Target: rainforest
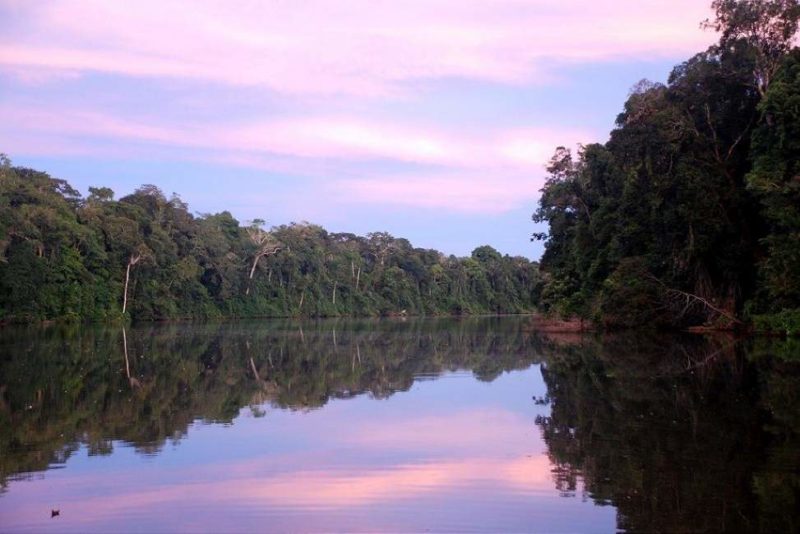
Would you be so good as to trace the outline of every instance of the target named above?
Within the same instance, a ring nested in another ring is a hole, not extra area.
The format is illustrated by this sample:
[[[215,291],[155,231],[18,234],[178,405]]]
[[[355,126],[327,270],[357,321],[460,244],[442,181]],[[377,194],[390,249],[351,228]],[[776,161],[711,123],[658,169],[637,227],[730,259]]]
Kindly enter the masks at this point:
[[[265,2],[184,0],[0,2],[0,414],[0,532],[800,532],[800,47],[800,0],[606,0],[452,0]]]
[[[716,0],[712,6],[717,16],[703,25],[720,33],[719,42],[675,67],[665,84],[643,80],[633,87],[607,142],[584,145],[576,153],[564,147],[557,149],[548,167],[549,176],[533,220],[547,224],[548,232],[537,232],[533,238],[547,240],[541,263],[545,276],[541,307],[559,315],[591,318],[606,329],[648,327],[677,328],[694,327],[739,330],[750,328],[784,334],[800,333],[800,50],[794,46],[800,12],[797,2]]]
[[[296,223],[266,229],[263,219],[242,224],[228,212],[195,216],[177,194],[167,198],[157,186],[145,185],[116,201],[111,188],[93,187],[86,198],[64,181],[33,169],[14,167],[6,157],[0,161],[0,322],[24,322],[48,320],[108,321],[121,319],[158,320],[179,318],[420,315],[532,312],[541,286],[537,263],[522,257],[503,256],[489,245],[476,248],[469,258],[447,256],[435,250],[415,248],[406,240],[379,231],[363,237],[348,233],[331,233],[316,224]]]

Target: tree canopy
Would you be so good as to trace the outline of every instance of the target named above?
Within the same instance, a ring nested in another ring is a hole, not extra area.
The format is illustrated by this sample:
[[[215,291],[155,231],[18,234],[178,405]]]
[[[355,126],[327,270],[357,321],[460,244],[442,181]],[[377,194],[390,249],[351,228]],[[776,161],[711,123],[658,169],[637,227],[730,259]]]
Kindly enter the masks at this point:
[[[532,312],[540,284],[537,264],[525,258],[504,256],[487,246],[477,248],[470,258],[449,257],[435,250],[415,248],[406,240],[381,231],[364,236],[329,232],[320,226],[304,222],[268,227],[262,219],[242,225],[228,212],[195,216],[177,194],[167,197],[156,185],[145,185],[118,200],[108,187],[91,187],[86,198],[64,181],[35,170],[13,166],[6,156],[0,162],[0,321],[30,321],[56,319],[99,320],[129,317],[139,321],[178,318],[272,316],[417,315]]]
[[[549,233],[533,236],[546,241],[542,265],[547,282],[542,294],[542,306],[562,314],[595,318],[610,326],[630,327],[644,324],[737,326],[766,314],[783,313],[780,330],[800,330],[800,206],[797,144],[800,52],[791,46],[799,25],[800,5],[797,0],[716,0],[713,4],[716,18],[703,24],[721,33],[719,43],[674,68],[666,84],[642,81],[633,88],[607,143],[583,146],[576,155],[564,148],[557,149],[548,169],[549,174],[534,221],[549,223]]]

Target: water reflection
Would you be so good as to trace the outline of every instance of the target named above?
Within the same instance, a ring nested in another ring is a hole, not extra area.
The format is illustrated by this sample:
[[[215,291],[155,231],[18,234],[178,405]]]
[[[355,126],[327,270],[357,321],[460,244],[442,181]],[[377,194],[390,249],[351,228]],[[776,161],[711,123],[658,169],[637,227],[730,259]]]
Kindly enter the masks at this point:
[[[506,370],[528,368],[537,353],[520,322],[491,320],[442,320],[431,321],[327,322],[302,323],[274,321],[263,323],[150,326],[136,329],[78,327],[38,329],[6,329],[0,333],[3,429],[0,483],[6,488],[8,476],[45,469],[51,463],[63,463],[80,441],[87,445],[92,454],[110,454],[115,439],[134,445],[140,452],[157,453],[167,439],[177,441],[195,419],[230,424],[242,406],[252,406],[257,415],[262,415],[264,402],[280,408],[311,409],[323,406],[332,398],[346,398],[366,393],[379,399],[410,388],[416,377],[434,377],[448,370],[469,369],[481,380],[490,381]]]
[[[522,318],[483,318],[460,320],[275,322],[106,328],[7,329],[0,332],[0,510],[2,530],[263,530],[606,531],[615,529],[645,531],[798,530],[800,368],[787,342],[742,343],[726,339],[571,338],[536,335]],[[50,520],[50,506],[62,509],[60,517]]]
[[[791,532],[800,529],[800,359],[788,361],[778,356],[787,343],[766,340],[743,342],[686,337],[672,342],[631,336],[618,336],[600,341],[587,339],[552,342],[542,371],[552,406],[551,414],[536,419],[555,467],[557,489],[567,495],[575,494],[578,480],[585,484],[585,492],[594,502],[613,504],[618,510],[618,528],[631,531],[708,532],[731,531]]]

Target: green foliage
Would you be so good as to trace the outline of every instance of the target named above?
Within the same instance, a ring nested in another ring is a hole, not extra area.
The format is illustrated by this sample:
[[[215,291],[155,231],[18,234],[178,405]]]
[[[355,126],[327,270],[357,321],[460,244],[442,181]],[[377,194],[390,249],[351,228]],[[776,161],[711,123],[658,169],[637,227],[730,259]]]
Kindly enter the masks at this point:
[[[800,52],[790,49],[800,13],[797,0],[717,0],[713,5],[717,18],[706,25],[721,32],[721,42],[674,68],[666,85],[643,81],[633,88],[607,144],[583,146],[576,156],[565,148],[557,148],[534,220],[549,223],[549,234],[533,237],[547,240],[541,266],[547,283],[542,292],[542,307],[587,317],[597,315],[606,325],[638,326],[655,322],[679,326],[725,323],[734,325],[746,306],[753,312],[764,313],[800,307],[800,117]]]
[[[662,288],[654,282],[647,268],[645,261],[641,258],[626,258],[621,261],[616,269],[605,281],[599,296],[599,314],[605,326],[609,328],[625,328],[649,326],[658,326],[661,318],[656,312],[664,300]]]
[[[760,242],[767,252],[759,264],[764,290],[762,298],[768,302],[761,305],[762,309],[800,306],[800,51],[795,50],[786,59],[781,70],[759,106],[763,119],[753,135],[753,169],[748,175],[748,186],[761,201],[763,214],[768,231]]]
[[[752,318],[754,328],[759,332],[772,333],[788,336],[800,336],[800,309],[795,309],[791,310],[784,310],[776,313],[768,314],[754,315]]]
[[[415,248],[407,241],[382,232],[363,236],[331,233],[312,223],[283,225],[266,230],[263,219],[243,226],[228,212],[194,217],[179,196],[166,197],[157,187],[148,184],[117,200],[109,188],[90,188],[90,195],[84,199],[65,182],[36,171],[13,167],[5,156],[0,165],[0,321],[79,320],[107,320],[125,316],[137,320],[163,320],[168,318],[408,315],[532,312],[540,286],[537,264],[524,258],[503,256],[490,247],[478,247],[470,258],[446,257],[437,251]]]

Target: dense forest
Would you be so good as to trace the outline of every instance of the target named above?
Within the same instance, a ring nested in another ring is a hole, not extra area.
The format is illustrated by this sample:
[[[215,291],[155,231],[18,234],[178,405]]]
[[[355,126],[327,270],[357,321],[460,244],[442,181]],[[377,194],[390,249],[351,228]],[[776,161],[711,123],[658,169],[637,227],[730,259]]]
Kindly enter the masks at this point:
[[[146,185],[116,201],[110,188],[91,188],[86,199],[65,181],[31,169],[12,166],[8,158],[0,155],[0,322],[19,322],[58,319],[78,320],[200,318],[209,317],[474,314],[531,312],[540,286],[537,264],[521,257],[503,256],[489,246],[478,247],[468,258],[448,257],[434,250],[415,248],[406,240],[375,232],[362,237],[347,233],[331,233],[312,223],[292,224],[267,229],[260,219],[243,226],[229,212],[195,216],[177,195],[167,198],[156,186]]]
[[[634,87],[606,143],[582,146],[577,154],[559,147],[549,165],[549,174],[534,221],[549,223],[549,232],[535,234],[533,239],[546,239],[542,268],[546,279],[541,306],[559,315],[592,318],[609,328],[649,325],[745,329],[754,323],[757,328],[800,334],[800,49],[794,47],[800,13],[798,0],[715,0],[712,5],[716,17],[702,25],[719,33],[719,42],[674,68],[666,84],[643,81]]]

